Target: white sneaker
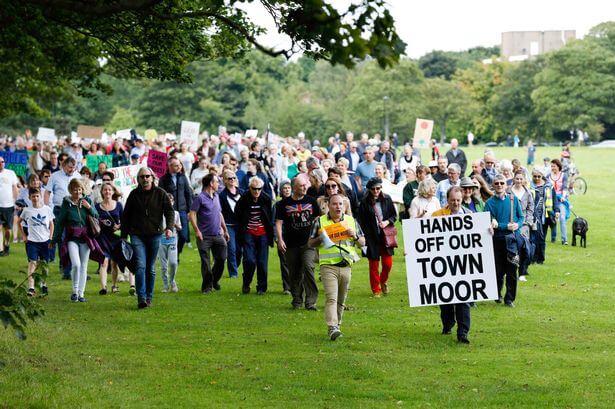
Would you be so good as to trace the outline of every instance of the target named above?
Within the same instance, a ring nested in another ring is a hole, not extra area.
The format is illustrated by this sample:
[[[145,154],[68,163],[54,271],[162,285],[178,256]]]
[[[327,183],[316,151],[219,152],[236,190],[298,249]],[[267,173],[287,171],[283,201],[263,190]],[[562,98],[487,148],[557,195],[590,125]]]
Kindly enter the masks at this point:
[[[127,282],[126,277],[124,273],[120,273],[119,275],[118,273],[118,282]]]
[[[163,293],[167,293],[169,291],[168,288],[169,287],[163,287],[161,291]]]
[[[177,283],[173,283],[171,287],[171,292],[177,293],[178,292],[178,288],[176,284]]]
[[[193,247],[191,242],[189,242],[186,244],[188,248],[192,249]]]
[[[519,281],[521,281],[526,282],[527,280],[526,276],[524,275],[523,275],[519,277]]]
[[[342,335],[342,334],[338,326],[330,326],[328,331],[328,335],[331,340],[334,341],[339,337]]]

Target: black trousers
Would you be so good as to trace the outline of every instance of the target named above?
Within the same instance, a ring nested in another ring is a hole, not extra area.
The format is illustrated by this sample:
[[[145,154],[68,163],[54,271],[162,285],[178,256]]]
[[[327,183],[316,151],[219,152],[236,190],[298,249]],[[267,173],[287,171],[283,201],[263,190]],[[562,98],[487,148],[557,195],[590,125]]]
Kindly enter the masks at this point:
[[[201,266],[202,282],[201,291],[210,290],[218,285],[224,269],[224,265],[227,255],[227,245],[222,235],[216,236],[203,236],[203,240],[197,240],[197,244],[201,261]],[[214,262],[212,268],[210,258],[210,252],[213,256]]]
[[[457,324],[457,337],[467,337],[470,329],[471,319],[469,303],[460,303],[458,304],[454,304],[440,305],[440,314],[443,327],[444,330],[449,330],[453,328],[456,322]]]
[[[516,299],[517,281],[517,270],[516,266],[508,261],[507,258],[506,242],[505,238],[498,238],[494,237],[493,244],[494,242],[494,255],[498,289],[498,297],[501,298],[501,293],[505,278],[506,282],[506,292],[503,300],[507,303],[512,302]]]

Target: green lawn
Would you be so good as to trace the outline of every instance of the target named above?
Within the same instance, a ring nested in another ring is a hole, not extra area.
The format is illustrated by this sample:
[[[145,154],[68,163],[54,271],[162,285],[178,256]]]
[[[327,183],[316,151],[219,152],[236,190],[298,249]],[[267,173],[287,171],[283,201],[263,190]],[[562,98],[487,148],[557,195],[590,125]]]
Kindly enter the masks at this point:
[[[160,294],[162,280],[158,280],[153,309],[138,311],[124,284],[119,295],[99,296],[96,274],[86,287],[87,304],[71,304],[69,283],[58,279],[57,264],[52,268],[49,298],[42,300],[47,316],[28,327],[28,340],[19,342],[10,331],[0,331],[0,407],[280,407],[313,408],[384,407],[613,407],[615,326],[614,214],[615,184],[610,176],[615,150],[574,149],[574,158],[590,186],[586,195],[572,197],[575,211],[589,220],[588,249],[548,243],[546,264],[531,267],[529,282],[519,284],[517,308],[509,309],[488,301],[473,309],[469,346],[457,345],[454,336],[440,336],[439,308],[409,309],[402,252],[396,252],[389,296],[374,300],[370,295],[366,260],[355,266],[342,338],[334,342],[327,340],[322,308],[323,294],[319,299],[320,312],[292,311],[289,297],[282,295],[277,258],[271,252],[270,291],[266,296],[241,295],[241,280],[222,279],[222,291],[206,296],[199,294],[200,276],[197,250],[185,249],[178,275],[180,294]],[[16,278],[26,266],[23,246],[15,245],[10,257],[0,259],[0,272]],[[523,149],[498,148],[498,157],[526,159]],[[539,148],[537,158],[558,156],[558,148]],[[467,149],[469,159],[480,155],[482,148]]]

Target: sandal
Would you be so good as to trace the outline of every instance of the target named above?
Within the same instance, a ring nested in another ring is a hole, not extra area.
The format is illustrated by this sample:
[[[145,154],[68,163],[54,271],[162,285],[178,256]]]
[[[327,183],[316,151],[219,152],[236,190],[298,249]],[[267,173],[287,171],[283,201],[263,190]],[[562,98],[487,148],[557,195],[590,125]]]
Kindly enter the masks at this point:
[[[99,292],[100,295],[105,295],[107,294],[107,290],[106,288],[102,288]]]
[[[118,287],[114,285],[113,287],[112,285],[112,293],[119,293],[119,289]]]

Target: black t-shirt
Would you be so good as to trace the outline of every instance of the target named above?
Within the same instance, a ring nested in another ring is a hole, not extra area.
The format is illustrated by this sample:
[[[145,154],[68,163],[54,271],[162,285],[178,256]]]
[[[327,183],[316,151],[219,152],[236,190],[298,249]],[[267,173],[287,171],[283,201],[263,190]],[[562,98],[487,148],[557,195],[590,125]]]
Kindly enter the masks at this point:
[[[300,200],[295,200],[291,197],[285,198],[279,201],[276,205],[276,220],[283,220],[283,227],[282,231],[284,241],[287,247],[292,248],[301,247],[307,243],[313,221],[320,216],[320,210],[316,200],[310,196],[305,196]]]

